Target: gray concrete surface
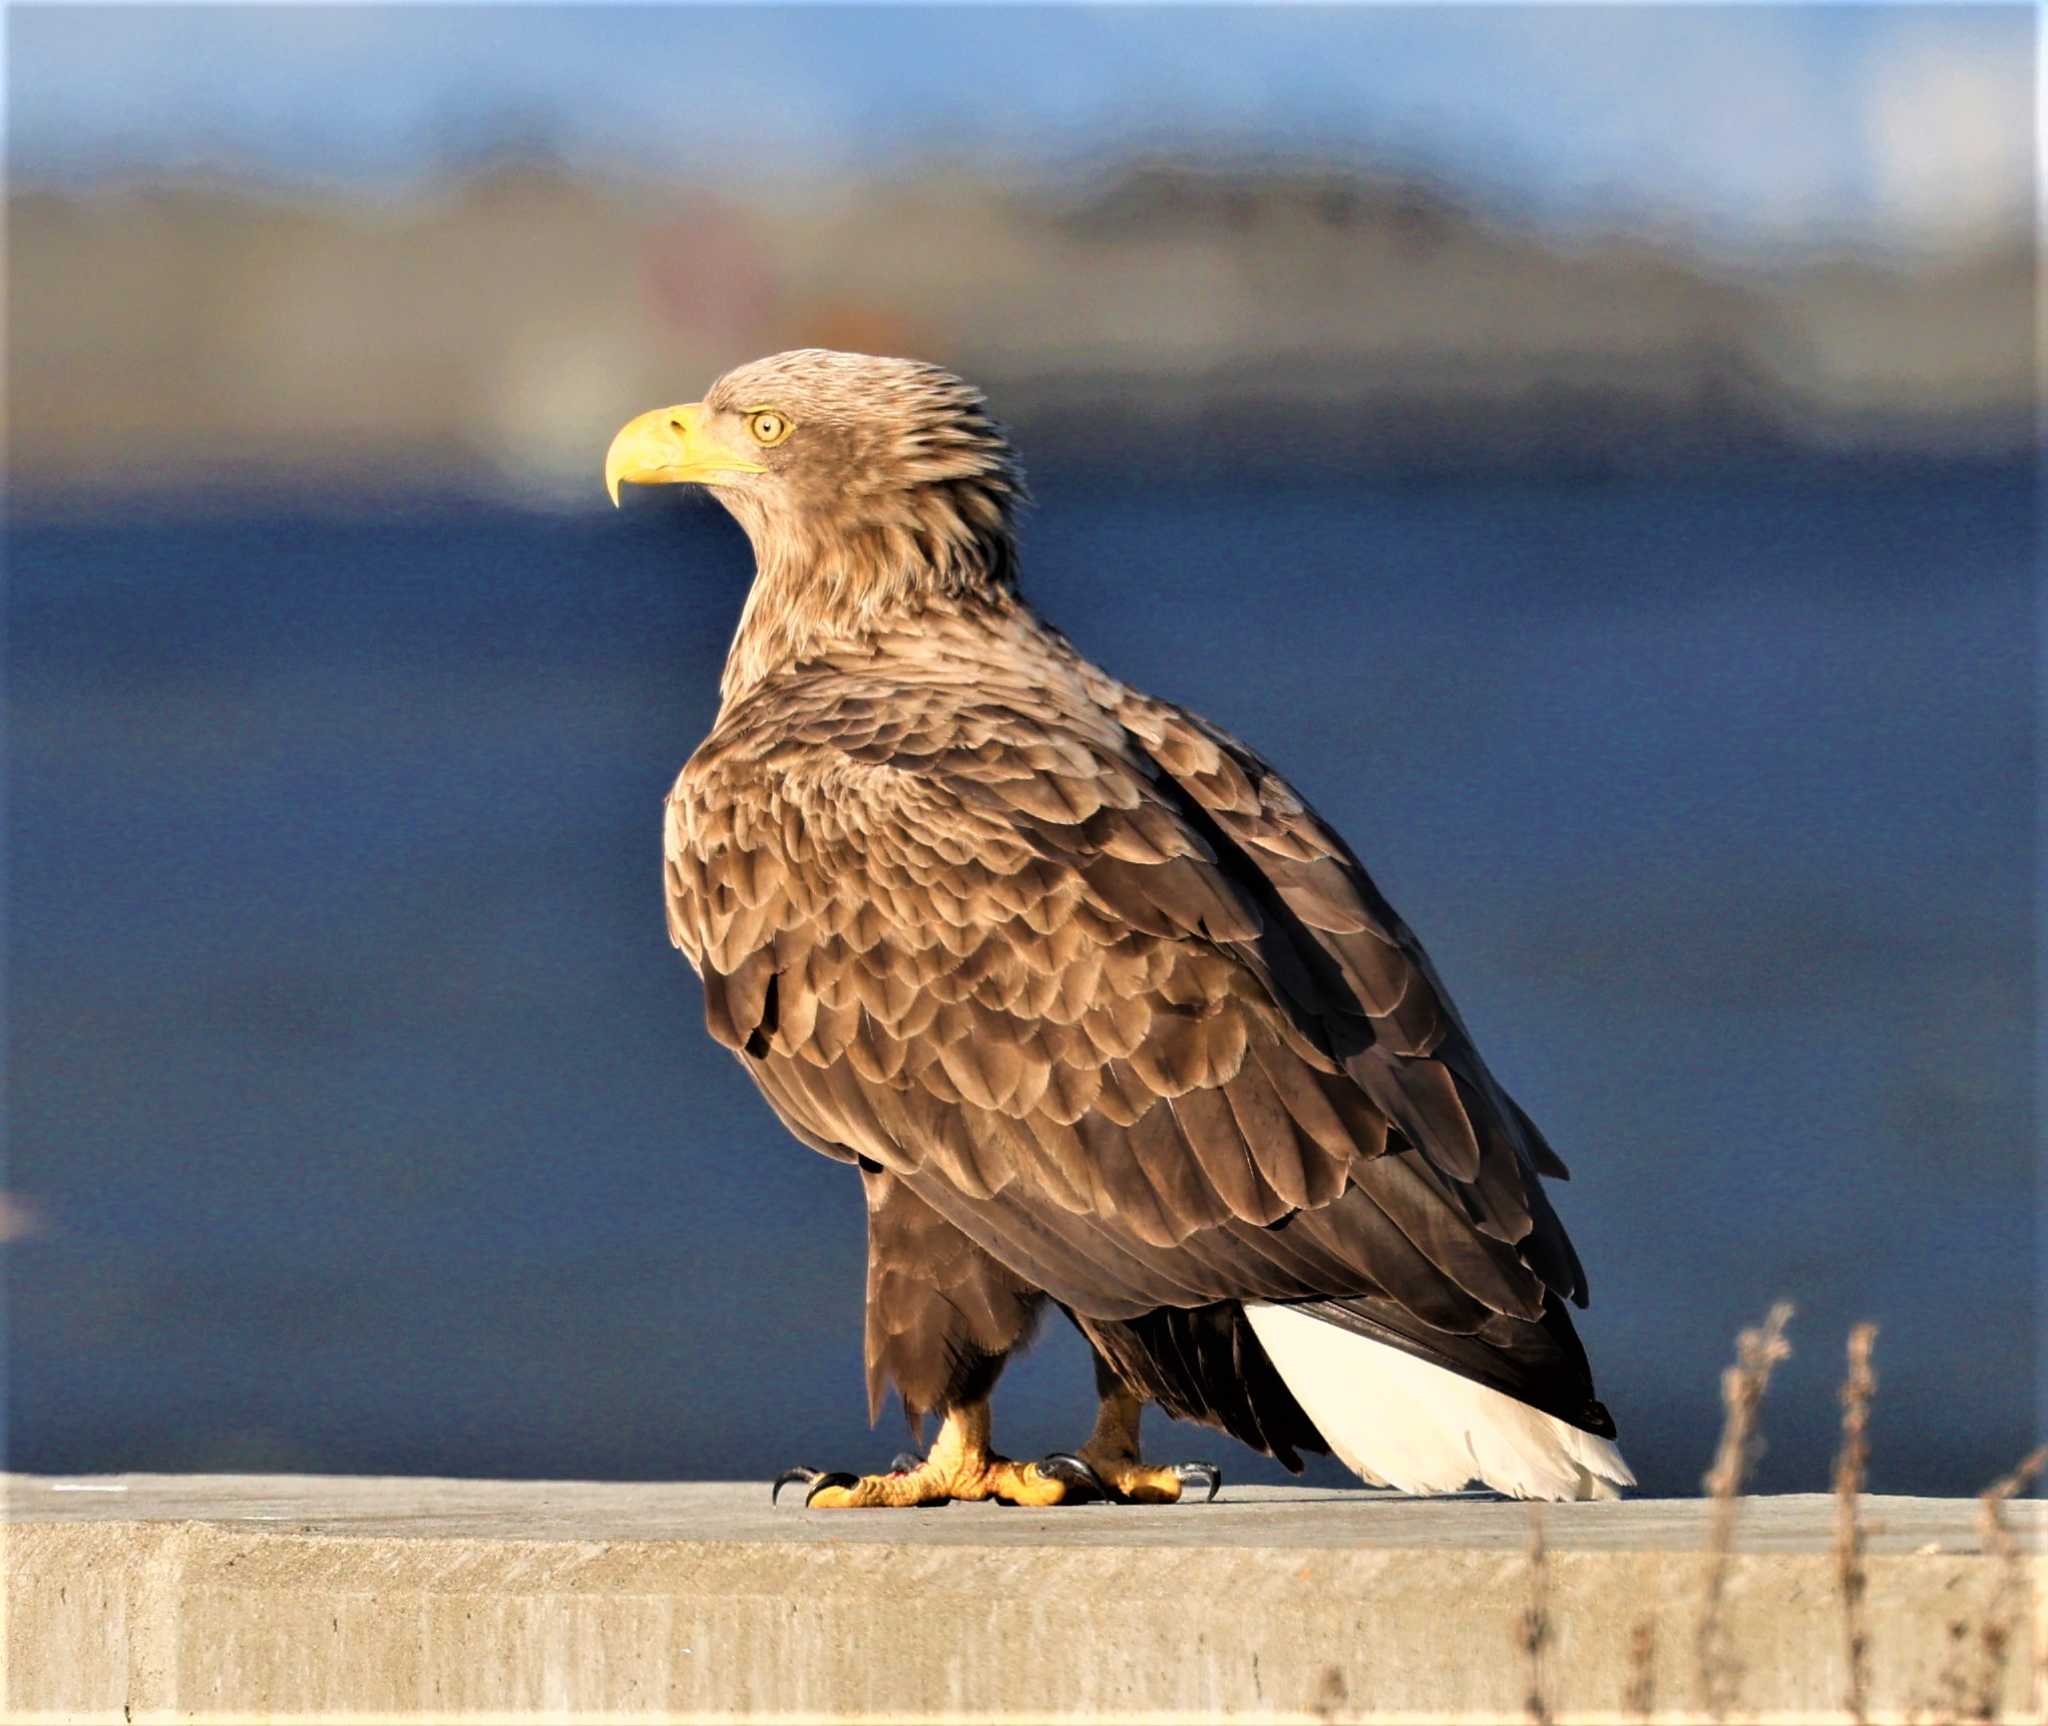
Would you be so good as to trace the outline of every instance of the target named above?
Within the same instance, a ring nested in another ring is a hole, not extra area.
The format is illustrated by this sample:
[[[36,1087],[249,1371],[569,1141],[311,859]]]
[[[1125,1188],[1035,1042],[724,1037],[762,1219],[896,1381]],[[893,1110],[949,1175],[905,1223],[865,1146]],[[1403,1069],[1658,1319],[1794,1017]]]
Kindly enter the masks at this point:
[[[1228,1488],[1215,1505],[1031,1512],[982,1506],[835,1514],[771,1507],[760,1483],[616,1484],[251,1476],[58,1479],[5,1476],[7,1718],[139,1721],[323,1716],[518,1718],[1488,1720],[1525,1718],[1531,1671],[1520,1628],[1532,1584],[1527,1508],[1483,1499],[1412,1501],[1366,1492]],[[2032,1717],[2045,1514],[2037,1501],[2010,1508],[2018,1554],[2009,1563],[1983,1551],[1971,1501],[1866,1499],[1873,1718]],[[1697,1718],[1705,1506],[1691,1500],[1546,1507],[1544,1703],[1556,1720],[1621,1719],[1647,1673],[1658,1719]],[[1812,1494],[1746,1503],[1725,1597],[1739,1718],[1838,1719],[1845,1662],[1830,1499]]]

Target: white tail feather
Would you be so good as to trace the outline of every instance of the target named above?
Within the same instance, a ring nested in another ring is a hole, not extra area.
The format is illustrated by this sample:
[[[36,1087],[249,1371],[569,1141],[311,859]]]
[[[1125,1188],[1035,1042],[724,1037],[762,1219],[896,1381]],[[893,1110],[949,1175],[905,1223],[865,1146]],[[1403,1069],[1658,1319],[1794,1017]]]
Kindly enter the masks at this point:
[[[1295,1308],[1247,1303],[1245,1312],[1279,1375],[1339,1458],[1369,1483],[1421,1494],[1457,1490],[1474,1480],[1511,1497],[1561,1500],[1615,1497],[1635,1479],[1614,1442],[1592,1435],[1477,1382]]]

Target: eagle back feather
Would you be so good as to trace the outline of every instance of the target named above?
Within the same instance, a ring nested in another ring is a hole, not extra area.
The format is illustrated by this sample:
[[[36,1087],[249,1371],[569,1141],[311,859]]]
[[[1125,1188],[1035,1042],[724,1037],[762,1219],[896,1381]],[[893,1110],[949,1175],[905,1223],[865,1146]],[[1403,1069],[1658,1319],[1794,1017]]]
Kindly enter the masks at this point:
[[[731,699],[667,801],[666,874],[669,931],[704,979],[707,1022],[803,1142],[887,1173],[986,1252],[1085,1319],[1109,1322],[1220,1301],[1337,1301],[1374,1335],[1494,1381],[1571,1420],[1601,1424],[1582,1355],[1552,1297],[1584,1300],[1584,1276],[1536,1177],[1564,1168],[1484,1067],[1421,950],[1349,850],[1270,766],[1221,731],[1092,667],[1018,602],[937,597],[906,622],[758,679]]]

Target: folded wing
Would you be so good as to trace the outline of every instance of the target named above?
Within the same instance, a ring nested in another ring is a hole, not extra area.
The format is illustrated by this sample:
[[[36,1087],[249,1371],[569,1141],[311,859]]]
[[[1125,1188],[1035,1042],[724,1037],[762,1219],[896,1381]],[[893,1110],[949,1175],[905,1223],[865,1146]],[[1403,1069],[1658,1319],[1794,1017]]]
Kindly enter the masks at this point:
[[[1086,1319],[1111,1324],[1222,1302],[1315,1303],[1339,1322],[1594,1432],[1612,1431],[1559,1301],[1585,1298],[1583,1273],[1536,1177],[1564,1168],[1482,1064],[1423,953],[1350,853],[1276,773],[1237,743],[1180,710],[1120,691],[1109,709],[1077,720],[994,694],[941,715],[813,678],[798,710],[732,733],[756,741],[700,751],[690,798],[672,803],[668,865],[671,930],[703,974],[710,1030],[737,1053],[782,1117],[807,1144],[884,1169],[1003,1264]]]

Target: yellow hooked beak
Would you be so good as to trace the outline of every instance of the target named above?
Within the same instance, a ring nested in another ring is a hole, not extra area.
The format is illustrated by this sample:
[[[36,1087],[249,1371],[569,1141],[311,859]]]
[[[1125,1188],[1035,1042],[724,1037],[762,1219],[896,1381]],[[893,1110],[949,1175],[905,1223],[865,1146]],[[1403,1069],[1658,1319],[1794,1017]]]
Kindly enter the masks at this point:
[[[739,456],[721,446],[702,429],[709,412],[701,402],[656,409],[630,420],[616,435],[607,452],[604,471],[606,487],[614,506],[618,506],[620,484],[718,483],[720,476],[767,471],[762,465]]]

